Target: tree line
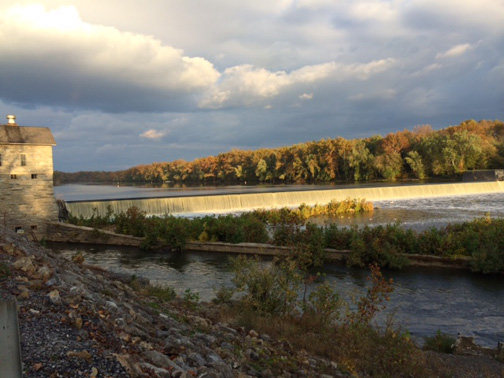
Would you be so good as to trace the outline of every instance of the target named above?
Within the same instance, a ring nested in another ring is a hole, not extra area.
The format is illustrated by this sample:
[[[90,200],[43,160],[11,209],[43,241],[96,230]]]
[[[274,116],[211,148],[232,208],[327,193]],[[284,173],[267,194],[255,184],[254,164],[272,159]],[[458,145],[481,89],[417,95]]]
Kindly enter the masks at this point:
[[[376,180],[421,179],[437,177],[452,177],[472,169],[494,169],[504,167],[504,123],[500,121],[483,121],[468,120],[435,132],[430,125],[417,126],[412,131],[406,130],[390,133],[384,137],[377,135],[368,138],[348,140],[340,137],[308,142],[279,148],[252,150],[233,150],[213,156],[196,159],[190,162],[180,160],[141,165],[122,171],[108,172],[84,171],[72,173],[54,172],[55,184],[78,182],[141,182],[187,184],[318,183],[341,181],[365,181]]]

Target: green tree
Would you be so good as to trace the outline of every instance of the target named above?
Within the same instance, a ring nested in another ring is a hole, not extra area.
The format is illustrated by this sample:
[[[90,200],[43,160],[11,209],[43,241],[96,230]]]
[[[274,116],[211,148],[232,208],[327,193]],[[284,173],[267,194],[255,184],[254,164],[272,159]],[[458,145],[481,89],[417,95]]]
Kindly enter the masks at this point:
[[[423,179],[426,177],[425,174],[425,169],[423,164],[421,155],[416,151],[409,151],[405,160],[407,162],[411,169],[418,179]]]
[[[395,180],[401,175],[403,168],[403,160],[399,152],[395,151],[389,154],[383,154],[376,157],[375,162],[375,166],[377,170],[385,179],[390,180]]]

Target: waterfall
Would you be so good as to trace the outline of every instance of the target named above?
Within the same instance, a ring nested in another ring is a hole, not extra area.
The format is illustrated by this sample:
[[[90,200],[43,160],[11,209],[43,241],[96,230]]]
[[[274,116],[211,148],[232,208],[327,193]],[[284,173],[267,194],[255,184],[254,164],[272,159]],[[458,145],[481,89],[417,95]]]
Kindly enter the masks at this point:
[[[154,198],[91,201],[67,201],[67,209],[75,216],[80,216],[87,218],[93,216],[93,209],[97,209],[98,215],[105,215],[109,205],[116,214],[126,212],[128,208],[135,206],[150,215],[162,216],[168,214],[213,213],[243,211],[262,208],[296,207],[303,203],[312,206],[316,204],[326,204],[332,200],[340,201],[349,198],[357,198],[373,201],[434,197],[478,194],[483,193],[494,193],[504,191],[504,183],[497,181],[492,182],[461,183],[373,187],[311,190],[261,193],[232,194]]]

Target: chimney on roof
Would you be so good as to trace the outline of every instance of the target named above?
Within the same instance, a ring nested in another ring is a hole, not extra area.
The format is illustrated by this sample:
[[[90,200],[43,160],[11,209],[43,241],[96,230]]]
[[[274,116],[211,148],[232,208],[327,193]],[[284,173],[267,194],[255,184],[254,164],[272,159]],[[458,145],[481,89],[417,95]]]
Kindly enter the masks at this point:
[[[14,115],[7,115],[7,117],[6,117],[8,121],[7,125],[12,126],[17,126],[16,120],[16,116]]]

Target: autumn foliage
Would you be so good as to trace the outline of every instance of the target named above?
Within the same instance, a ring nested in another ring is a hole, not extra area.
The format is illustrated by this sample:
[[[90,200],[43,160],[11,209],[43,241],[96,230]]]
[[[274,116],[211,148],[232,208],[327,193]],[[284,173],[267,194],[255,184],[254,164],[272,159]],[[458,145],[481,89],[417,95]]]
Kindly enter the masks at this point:
[[[312,141],[291,146],[269,149],[260,149],[255,151],[234,149],[216,156],[205,157],[189,162],[182,160],[141,165],[123,171],[109,172],[81,172],[71,173],[55,172],[55,183],[60,184],[74,182],[142,182],[183,184],[308,183],[320,183],[336,181],[363,181],[384,179],[389,180],[454,176],[467,170],[478,169],[502,168],[504,164],[504,124],[500,121],[481,121],[467,120],[457,126],[453,126],[437,131],[426,125],[415,127],[413,131],[405,130],[383,136],[378,135],[363,139],[347,140],[341,137]]]

